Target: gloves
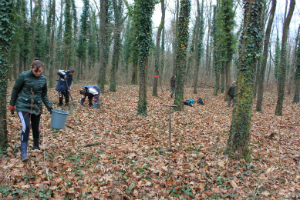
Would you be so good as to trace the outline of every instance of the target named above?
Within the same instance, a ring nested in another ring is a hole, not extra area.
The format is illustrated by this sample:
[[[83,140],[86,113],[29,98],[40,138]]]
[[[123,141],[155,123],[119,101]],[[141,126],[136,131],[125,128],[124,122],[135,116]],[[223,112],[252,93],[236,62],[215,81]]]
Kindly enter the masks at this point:
[[[12,116],[14,113],[14,106],[10,105],[9,111],[10,109]]]
[[[97,102],[99,100],[95,98],[94,97],[94,102]]]
[[[53,108],[51,107],[52,108],[48,108],[48,110],[52,116],[52,114]]]

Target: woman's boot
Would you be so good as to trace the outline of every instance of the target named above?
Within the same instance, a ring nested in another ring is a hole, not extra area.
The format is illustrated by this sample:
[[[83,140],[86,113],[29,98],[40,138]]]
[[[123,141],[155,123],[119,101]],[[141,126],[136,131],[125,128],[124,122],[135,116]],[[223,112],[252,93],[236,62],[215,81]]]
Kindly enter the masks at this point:
[[[26,162],[28,160],[27,151],[27,142],[21,142],[21,160],[22,162]]]
[[[39,138],[33,138],[34,142],[34,150],[40,150],[39,147]]]

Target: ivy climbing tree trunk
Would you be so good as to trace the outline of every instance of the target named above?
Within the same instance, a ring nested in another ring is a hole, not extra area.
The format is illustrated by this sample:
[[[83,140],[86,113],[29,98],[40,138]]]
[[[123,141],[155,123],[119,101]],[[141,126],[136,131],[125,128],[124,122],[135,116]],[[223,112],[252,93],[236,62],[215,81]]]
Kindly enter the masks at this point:
[[[158,80],[159,76],[161,76],[161,74],[159,74],[159,70],[160,54],[160,43],[161,33],[164,27],[165,10],[164,5],[164,0],[161,0],[161,12],[162,10],[161,22],[158,29],[156,41],[155,59],[155,70],[154,79],[153,90],[152,95],[154,96],[158,96],[157,92]]]
[[[178,31],[177,37],[176,58],[176,79],[175,92],[176,90],[174,104],[176,105],[175,110],[179,111],[183,111],[184,109],[183,99],[184,95],[184,77],[186,65],[186,57],[189,35],[189,20],[190,16],[191,4],[190,0],[180,0],[180,12],[178,18],[178,25],[177,23]]]
[[[1,26],[0,33],[0,64],[1,62],[0,69],[0,107],[1,105],[0,112],[0,148],[6,149],[7,147],[8,142],[7,137],[7,131],[6,110],[6,106],[7,100],[6,102],[7,82],[7,77],[9,70],[8,60],[12,28],[12,14],[13,2],[10,0],[0,0],[0,28]]]
[[[71,0],[65,0],[65,4],[64,21],[65,28],[64,33],[64,55],[63,66],[68,69],[71,65],[72,55],[72,49],[74,48],[70,48],[70,47],[72,43],[72,26],[71,7]]]
[[[104,93],[105,78],[106,66],[106,46],[107,48],[106,39],[106,35],[107,9],[107,0],[101,0],[100,3],[100,14],[101,12],[100,21],[100,47],[99,45],[100,51],[100,66],[99,75],[98,84],[102,93]]]
[[[147,116],[147,86],[146,82],[147,74],[148,56],[149,52],[151,37],[152,24],[152,20],[151,20],[154,7],[154,1],[152,0],[136,0],[138,7],[139,12],[137,16],[138,20],[139,27],[138,42],[140,50],[139,61],[140,74],[139,93],[138,110],[138,114],[141,115]]]
[[[230,77],[230,68],[234,51],[235,41],[233,31],[235,22],[234,19],[235,15],[233,5],[233,0],[223,0],[221,4],[221,13],[223,20],[222,19],[223,25],[222,23],[224,33],[222,39],[221,38],[221,43],[223,43],[225,51],[225,60],[225,72],[224,70],[225,76],[225,91],[224,100],[228,102],[228,97],[227,93],[231,82]]]
[[[113,5],[115,20],[114,42],[113,53],[112,65],[111,72],[110,87],[110,91],[115,92],[116,92],[116,76],[119,60],[119,54],[120,42],[121,20],[122,2],[121,0],[118,1],[118,4],[117,1],[118,0],[113,0]]]
[[[49,76],[49,88],[52,88],[53,84],[53,71],[54,65],[53,67],[54,59],[54,41],[55,25],[55,12],[56,0],[53,0],[53,4],[51,8],[51,15],[50,15],[52,18],[51,23],[51,31],[50,48],[50,59]]]
[[[296,64],[295,68],[296,66],[295,77],[295,92],[294,96],[293,103],[299,103],[300,84],[300,38],[299,40],[300,32],[300,26],[299,24],[298,35],[298,42],[296,43],[297,47],[296,53],[295,57],[296,55]]]
[[[256,55],[258,51],[261,40],[261,30],[260,21],[261,13],[263,5],[263,0],[244,0],[244,15],[243,30],[240,41],[240,47],[241,45],[239,60],[238,71],[239,69],[238,76],[237,85],[235,98],[237,98],[236,104],[233,111],[232,119],[229,136],[227,143],[227,153],[232,157],[239,159],[245,159],[246,163],[250,161],[250,155],[249,146],[251,123],[252,114],[253,94],[253,89],[252,84],[254,75],[253,75],[255,67],[256,61]]]
[[[264,41],[264,47],[263,52],[261,65],[259,75],[257,78],[258,78],[258,85],[257,100],[256,111],[262,111],[262,106],[264,87],[264,82],[265,74],[267,63],[268,57],[269,43],[272,25],[275,14],[276,6],[276,0],[272,0],[272,5],[266,31]]]
[[[286,52],[287,44],[286,46],[289,30],[289,25],[294,11],[295,5],[295,0],[291,0],[290,2],[290,6],[288,14],[285,20],[284,21],[283,28],[282,43],[281,47],[280,64],[278,78],[278,95],[276,108],[275,113],[276,116],[280,116],[282,115],[282,111],[284,96],[285,89],[286,69],[286,56],[287,56]]]
[[[176,62],[176,58],[177,52],[176,54],[177,48],[177,40],[178,24],[178,16],[179,4],[179,0],[176,0],[175,11],[175,23],[172,24],[174,24],[173,31],[173,35],[174,37],[172,42],[173,50],[173,75],[175,75],[176,71],[176,66],[177,66]]]

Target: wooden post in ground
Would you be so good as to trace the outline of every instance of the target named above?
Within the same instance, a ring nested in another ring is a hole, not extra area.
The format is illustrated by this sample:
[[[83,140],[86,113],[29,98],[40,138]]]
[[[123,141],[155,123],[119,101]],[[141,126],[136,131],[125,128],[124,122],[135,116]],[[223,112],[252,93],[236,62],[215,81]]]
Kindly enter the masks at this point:
[[[168,106],[169,108],[169,150],[171,151],[172,150],[171,147],[171,107],[177,107],[177,105],[167,105],[163,104],[163,106]]]

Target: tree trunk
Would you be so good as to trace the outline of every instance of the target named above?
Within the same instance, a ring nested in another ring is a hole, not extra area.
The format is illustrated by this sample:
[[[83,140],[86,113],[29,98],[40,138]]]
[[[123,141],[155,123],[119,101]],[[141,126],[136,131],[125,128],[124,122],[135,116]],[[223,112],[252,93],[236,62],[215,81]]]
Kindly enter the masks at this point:
[[[31,61],[34,57],[34,49],[33,45],[34,29],[33,15],[32,8],[32,0],[30,0],[30,13],[31,19],[30,17],[31,32],[31,59],[30,57]]]
[[[258,79],[257,103],[256,107],[256,111],[260,112],[261,110],[262,112],[262,106],[264,87],[264,82],[266,67],[267,66],[268,54],[269,45],[270,37],[273,21],[275,15],[276,7],[276,0],[272,0],[272,5],[266,31],[264,41],[264,46],[261,65],[259,72]]]
[[[184,109],[183,99],[184,95],[184,73],[186,66],[186,52],[187,50],[189,33],[188,30],[190,14],[191,4],[190,0],[181,0],[180,3],[180,14],[178,20],[178,31],[177,38],[176,59],[176,79],[175,92],[176,90],[174,104],[176,105],[175,110],[179,111],[183,111]]]
[[[241,48],[238,69],[238,76],[236,92],[237,101],[233,110],[232,119],[229,136],[227,143],[227,153],[232,157],[236,159],[243,159],[247,162],[251,161],[250,160],[250,155],[249,146],[251,123],[252,114],[253,94],[253,89],[252,84],[253,82],[254,70],[256,62],[256,55],[259,49],[261,30],[260,21],[261,13],[263,5],[262,0],[249,0],[244,2],[244,18],[243,31],[241,36],[240,43]]]
[[[199,0],[196,0],[197,6],[196,26],[195,39],[194,43],[195,49],[194,57],[195,61],[195,66],[194,81],[193,85],[194,89],[194,94],[197,94],[197,86],[199,71],[200,59],[199,53],[200,54],[199,50],[200,51],[198,43],[199,43],[200,25],[200,14],[201,16],[200,9]]]
[[[175,16],[176,14],[175,23],[175,28],[173,36],[174,36],[173,43],[173,75],[175,75],[176,71],[176,67],[177,65],[176,61],[177,57],[176,59],[177,52],[176,54],[177,48],[177,35],[178,29],[177,31],[178,18],[179,2],[179,0],[176,0],[176,6],[175,13],[176,11]]]
[[[120,23],[122,5],[122,1],[119,1],[118,5],[116,1],[117,0],[113,0],[113,5],[115,20],[115,28],[114,39],[113,56],[111,72],[110,77],[111,75],[110,86],[110,91],[115,92],[116,92],[116,75],[118,67],[119,55],[120,40],[121,22]]]
[[[225,89],[224,90],[225,84],[225,68],[223,63],[222,62],[221,76],[221,93],[224,93]]]
[[[295,91],[293,103],[299,103],[300,84],[300,39],[298,39],[298,42],[296,42],[297,49],[295,55],[296,59],[295,60],[296,65],[295,68],[296,66],[295,79]],[[300,24],[299,27],[298,31],[298,35],[297,39],[299,37],[300,33]]]
[[[51,9],[52,15],[51,13],[52,21],[51,30],[52,30],[51,34],[50,49],[50,59],[49,76],[49,88],[52,88],[53,86],[53,71],[54,65],[53,67],[54,59],[54,41],[55,25],[55,18],[56,20],[55,14],[56,0],[53,0],[53,4]]]
[[[1,73],[0,74],[0,107],[1,105],[0,112],[0,148],[2,149],[6,149],[8,143],[7,130],[6,103],[7,105],[6,94],[8,85],[7,84],[7,77],[9,73],[9,65],[8,60],[11,36],[13,22],[12,21],[12,11],[13,5],[12,1],[8,0],[0,0],[1,9],[0,10],[0,17],[1,15],[0,22],[1,26],[0,37],[0,58],[1,62],[0,69]]]
[[[295,0],[291,0],[290,2],[290,6],[288,14],[284,22],[283,29],[282,41],[281,50],[282,48],[280,59],[280,65],[278,77],[278,96],[276,108],[275,113],[276,116],[280,116],[282,115],[282,111],[284,96],[285,88],[286,68],[286,47],[287,39],[289,31],[289,25],[294,11],[295,5]]]
[[[104,93],[104,89],[106,74],[106,64],[107,66],[106,59],[106,52],[107,54],[106,46],[107,48],[106,39],[106,35],[107,9],[107,0],[101,0],[100,3],[100,11],[101,15],[100,26],[100,47],[99,45],[100,51],[100,66],[98,83],[100,87],[101,92]]]
[[[155,69],[154,80],[152,96],[158,96],[157,92],[158,80],[159,76],[161,76],[161,74],[159,74],[159,70],[160,54],[160,43],[161,33],[164,27],[165,10],[164,5],[164,0],[161,0],[161,8],[162,14],[160,26],[159,26],[157,34],[156,46],[155,59]]]
[[[139,24],[143,24],[143,26],[141,26],[139,31],[138,42],[140,50],[139,61],[140,74],[139,93],[138,109],[138,114],[141,115],[147,116],[147,82],[146,84],[147,77],[147,73],[148,57],[151,38],[152,20],[151,20],[154,7],[154,2],[151,0],[146,0],[137,2],[135,2],[139,4],[140,12],[137,17],[138,17]]]

